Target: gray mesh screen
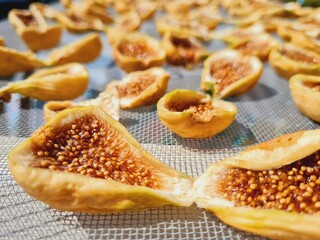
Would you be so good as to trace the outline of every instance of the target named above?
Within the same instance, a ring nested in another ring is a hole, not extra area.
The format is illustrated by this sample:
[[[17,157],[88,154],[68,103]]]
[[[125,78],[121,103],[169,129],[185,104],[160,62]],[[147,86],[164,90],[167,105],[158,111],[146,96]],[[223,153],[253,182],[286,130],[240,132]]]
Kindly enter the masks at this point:
[[[7,155],[12,148],[27,137],[44,122],[42,110],[44,102],[26,98],[14,94],[11,103],[0,103],[0,239],[187,239],[262,239],[257,236],[237,230],[224,224],[212,214],[194,206],[188,208],[168,206],[136,212],[127,212],[119,214],[96,215],[56,211],[44,204],[29,197],[13,180],[7,167]],[[273,138],[279,135],[304,129],[316,129],[318,125],[299,113],[291,99],[287,80],[278,77],[266,62],[263,75],[260,81],[252,91],[241,97],[227,99],[236,104],[239,112],[235,121],[228,129],[214,137],[203,140],[183,139],[164,127],[158,119],[155,105],[121,112],[120,121],[143,146],[156,157],[167,164],[194,177],[199,175],[212,163],[233,155],[250,145]],[[124,74],[115,64],[105,37],[101,34],[104,41],[104,51],[100,58],[95,62],[88,64],[91,79],[89,90],[80,99],[96,97],[111,79],[120,79]],[[168,91],[178,88],[198,89],[202,68],[197,68],[192,71],[166,65],[165,67],[171,74],[171,78]],[[4,36],[7,41],[8,46],[18,49],[24,49],[23,43],[18,39],[7,21],[1,21],[0,26],[0,35]],[[141,30],[157,37],[154,24],[150,22],[145,22]],[[0,86],[27,76],[24,74],[18,74],[11,78],[0,78]],[[82,37],[64,32],[62,44]],[[212,51],[223,48],[224,44],[214,41],[206,46]],[[48,52],[41,52],[39,57],[45,57]]]

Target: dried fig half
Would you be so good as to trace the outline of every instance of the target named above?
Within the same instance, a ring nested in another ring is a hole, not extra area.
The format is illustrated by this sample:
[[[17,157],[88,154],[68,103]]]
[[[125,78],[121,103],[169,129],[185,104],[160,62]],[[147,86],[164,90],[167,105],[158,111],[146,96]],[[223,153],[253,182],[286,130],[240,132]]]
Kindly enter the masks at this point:
[[[55,50],[50,53],[48,63],[50,65],[60,65],[68,63],[75,62],[85,63],[93,61],[100,56],[103,46],[100,38],[98,34],[92,33],[83,38],[72,43]]]
[[[55,46],[59,43],[62,33],[62,27],[58,25],[54,26],[49,26],[44,18],[38,9],[34,7],[32,9],[30,6],[30,10],[22,10],[14,9],[9,12],[8,17],[9,21],[15,29],[18,36],[22,39],[29,49],[35,51],[43,49],[49,49]]]
[[[203,61],[209,54],[205,49],[201,43],[196,38],[188,36],[183,34],[177,34],[168,32],[164,34],[161,44],[164,49],[165,49],[166,53],[167,60],[170,64],[177,65],[182,65],[188,67],[186,68],[191,68],[195,65]]]
[[[320,54],[320,29],[314,29],[303,32],[299,32],[293,35],[290,40],[292,44],[302,47]]]
[[[4,101],[9,102],[11,98],[11,93],[18,93],[25,96],[34,98],[42,100],[66,100],[73,99],[81,95],[87,88],[88,83],[89,79],[88,73],[86,69],[83,65],[77,63],[73,63],[49,69],[44,69],[37,72],[29,76],[27,79],[10,83],[6,86],[0,89],[0,99]]]
[[[160,43],[154,38],[150,36],[144,34],[136,33],[130,33],[123,35],[119,36],[119,38],[112,47],[112,51],[113,57],[115,61],[121,68],[127,72],[130,72],[139,70],[143,70],[147,69],[151,67],[160,66],[164,64],[166,55],[165,51],[160,47]]]
[[[162,123],[172,131],[180,136],[184,138],[206,138],[214,136],[225,129],[234,121],[237,110],[234,104],[224,101],[216,99],[211,99],[210,96],[199,92],[183,89],[175,90],[167,94],[160,99],[157,105],[158,116]]]
[[[120,81],[114,81],[108,84],[106,88],[106,91],[111,93],[116,91],[119,95],[120,101],[120,107],[123,109],[129,109],[137,107],[142,106],[150,105],[155,103],[165,94],[170,76],[170,74],[161,68],[155,67],[144,71],[133,72],[129,74]]]
[[[9,168],[16,182],[31,196],[57,209],[76,212],[106,213],[163,206],[169,204],[183,206],[190,206],[193,200],[189,196],[189,192],[192,186],[192,178],[162,163],[145,151],[123,126],[98,107],[88,106],[86,107],[68,109],[59,113],[43,126],[33,133],[31,137],[15,148],[9,155]]]
[[[38,59],[36,55],[30,52],[23,53],[13,49],[1,46],[0,47],[0,76],[9,76],[18,72],[23,71],[30,71],[44,66],[45,64],[44,62]]]
[[[86,1],[78,5],[76,5],[73,7],[74,11],[79,11],[83,14],[81,15],[89,16],[100,19],[104,24],[108,24],[113,23],[113,18],[109,15],[107,11],[106,6],[100,5],[93,1]]]
[[[140,0],[136,2],[135,6],[135,10],[142,21],[147,20],[152,18],[157,8],[157,3],[152,1],[144,0]]]
[[[91,99],[86,100],[78,102],[66,101],[50,101],[48,102],[43,106],[44,116],[45,121],[49,121],[52,118],[58,113],[68,108],[71,108],[83,106],[97,106],[107,113],[116,120],[119,120],[120,110],[120,103],[117,91],[115,95],[114,93],[101,92],[97,98]]]
[[[131,11],[121,15],[115,19],[115,23],[114,27],[124,31],[129,32],[139,29],[142,22],[138,14],[134,11]]]
[[[272,50],[269,56],[269,61],[275,71],[286,78],[289,78],[294,75],[300,73],[318,75],[320,75],[320,55],[312,51],[307,50],[294,45],[292,44],[286,43],[281,45],[280,45]]]
[[[202,72],[201,83],[201,89],[209,92],[215,96],[219,98],[224,98],[230,96],[239,96],[245,93],[255,86],[259,79],[262,73],[263,66],[260,60],[256,57],[242,54],[236,50],[226,49],[214,53],[209,56],[204,63],[204,68]]]
[[[195,180],[194,189],[197,205],[211,211],[219,217],[222,221],[239,229],[270,237],[274,239],[319,239],[320,235],[319,229],[320,225],[319,215],[320,207],[320,130],[298,132],[281,136],[272,140],[253,146],[233,157],[212,165],[200,176]]]
[[[315,121],[320,122],[320,76],[313,76],[309,75],[297,74],[290,78],[289,82],[290,92],[291,90],[291,95],[296,105],[301,112],[310,118]]]
[[[234,49],[240,52],[245,55],[252,55],[257,57],[261,60],[264,61],[268,59],[270,52],[273,47],[277,46],[278,42],[271,36],[267,34],[262,34],[258,36],[257,36],[245,41],[230,45],[230,48]]]

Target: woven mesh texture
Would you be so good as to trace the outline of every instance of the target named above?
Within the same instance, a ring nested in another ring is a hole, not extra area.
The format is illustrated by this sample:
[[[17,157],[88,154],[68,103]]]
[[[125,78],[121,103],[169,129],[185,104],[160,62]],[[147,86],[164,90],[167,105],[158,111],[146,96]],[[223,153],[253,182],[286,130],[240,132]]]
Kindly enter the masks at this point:
[[[118,214],[95,215],[55,211],[44,204],[29,197],[15,182],[11,176],[7,164],[7,154],[15,146],[27,137],[44,122],[42,109],[44,102],[14,95],[12,101],[8,103],[0,103],[0,239],[181,239],[263,239],[257,236],[237,230],[224,224],[212,214],[194,206],[188,208],[168,206],[137,212],[127,212]],[[216,136],[204,140],[182,139],[162,125],[157,116],[156,106],[143,107],[132,110],[121,111],[120,121],[143,146],[156,157],[167,164],[194,177],[200,175],[210,164],[231,156],[253,144],[268,140],[279,135],[305,129],[316,129],[318,125],[299,113],[291,99],[287,80],[278,77],[269,65],[265,62],[264,71],[259,83],[247,94],[240,97],[227,99],[237,104],[238,112],[235,122],[227,129]],[[114,63],[106,38],[101,34],[104,41],[104,52],[97,61],[87,65],[90,73],[91,82],[88,91],[78,100],[96,97],[105,87],[108,82],[114,79],[119,79],[125,74]],[[178,88],[199,89],[201,67],[191,70],[166,65],[165,68],[171,73],[171,77],[168,91]],[[23,50],[25,45],[18,39],[6,20],[0,24],[0,34],[5,37],[8,46]],[[25,78],[26,74],[18,74],[11,78],[0,79],[0,86]],[[157,36],[153,22],[145,22],[141,31]],[[72,41],[82,36],[74,35],[64,32],[61,45]],[[212,51],[223,48],[224,44],[215,40],[206,46]],[[39,56],[44,58],[48,52],[41,52]]]

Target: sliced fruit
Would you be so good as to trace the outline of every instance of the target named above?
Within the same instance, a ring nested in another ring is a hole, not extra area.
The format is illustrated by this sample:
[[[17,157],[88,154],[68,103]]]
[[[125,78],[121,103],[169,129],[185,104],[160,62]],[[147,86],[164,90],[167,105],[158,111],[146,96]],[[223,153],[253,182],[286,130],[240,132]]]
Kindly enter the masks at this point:
[[[256,57],[252,56],[244,55],[239,52],[235,50],[228,49],[226,50],[222,50],[214,53],[209,56],[204,63],[204,68],[202,72],[201,81],[201,89],[212,92],[216,97],[220,98],[224,98],[230,96],[239,96],[247,92],[256,85],[262,73],[263,66],[260,60]]]
[[[99,19],[105,24],[109,24],[113,22],[113,18],[107,12],[106,6],[104,6],[100,4],[98,4],[94,1],[86,1],[78,5],[76,5],[73,7],[74,11],[80,11],[82,15],[89,16]]]
[[[139,144],[121,124],[97,107],[89,106],[78,108],[68,109],[58,114],[43,126],[38,129],[32,136],[13,150],[9,155],[9,168],[16,182],[31,196],[57,209],[76,212],[104,213],[163,206],[169,204],[183,206],[189,206],[193,202],[188,193],[192,186],[192,178],[169,167],[156,159],[142,148]]]
[[[166,54],[164,50],[160,48],[160,43],[154,38],[150,36],[144,34],[136,33],[127,33],[129,34],[119,36],[119,38],[116,42],[112,47],[112,51],[113,57],[115,61],[121,68],[127,72],[130,72],[140,70],[144,70],[156,66],[161,66],[165,61]]]
[[[320,130],[313,130],[309,131],[303,131],[281,136],[270,141],[253,146],[233,157],[212,165],[200,176],[196,179],[193,190],[198,206],[210,210],[223,221],[239,229],[270,237],[274,239],[318,239],[320,235],[319,229],[320,225],[319,213],[320,209],[320,172],[319,168],[320,150]]]
[[[320,29],[314,29],[303,32],[299,32],[293,35],[290,40],[292,44],[302,47],[320,54]]]
[[[211,99],[210,96],[199,92],[188,90],[183,90],[175,90],[167,94],[159,100],[157,106],[158,116],[162,123],[172,131],[184,138],[206,138],[214,136],[225,129],[234,121],[237,110],[234,104],[224,101],[216,99]]]
[[[68,108],[71,108],[85,106],[97,106],[107,113],[116,120],[119,120],[120,110],[120,103],[117,91],[115,95],[114,93],[101,92],[97,98],[91,99],[86,100],[78,102],[66,101],[50,101],[43,106],[44,115],[45,121],[49,121],[52,118],[58,113]]]
[[[15,29],[18,36],[22,39],[29,49],[36,51],[43,49],[49,49],[55,46],[59,43],[62,33],[62,27],[58,25],[54,26],[49,26],[44,18],[37,8],[33,7],[32,9],[30,6],[30,10],[22,10],[14,9],[9,12],[8,19],[9,21]]]
[[[286,43],[278,46],[272,50],[269,56],[269,61],[272,66],[278,73],[286,78],[289,78],[294,75],[300,73],[318,75],[320,75],[320,55],[315,53],[315,52],[304,49],[291,44]]]
[[[82,39],[76,41],[72,43],[55,50],[50,53],[48,63],[50,65],[60,65],[68,63],[75,62],[85,63],[90,62],[94,60],[100,56],[103,46],[100,38],[98,34],[94,33],[89,35],[88,35]]]
[[[304,24],[297,22],[293,23],[287,24],[286,23],[278,25],[277,29],[277,33],[283,40],[287,41],[291,41],[292,38],[298,33],[304,32],[310,30],[317,29],[318,27],[317,25],[311,24]]]
[[[130,11],[120,16],[115,19],[115,23],[114,27],[122,30],[128,32],[134,31],[139,29],[141,24],[141,20],[138,14],[134,11]]]
[[[223,16],[219,13],[219,9],[214,5],[205,5],[194,9],[189,12],[189,19],[197,20],[199,22],[203,24],[208,27],[209,30],[213,29],[220,23],[224,21]]]
[[[157,8],[157,3],[155,2],[150,1],[146,0],[140,0],[136,2],[135,6],[135,10],[142,21],[147,20],[153,17],[154,14]]]
[[[129,74],[120,81],[114,81],[108,84],[106,88],[106,91],[111,93],[115,91],[118,92],[120,100],[120,107],[124,109],[129,109],[137,107],[142,106],[150,105],[155,103],[165,94],[170,76],[170,74],[161,68],[156,67],[143,71],[133,72]]]
[[[313,76],[309,75],[297,74],[290,78],[289,83],[292,98],[300,111],[304,114],[310,118],[315,121],[320,122],[320,76]]]
[[[196,38],[188,36],[183,34],[177,34],[168,32],[164,34],[161,45],[166,52],[167,61],[171,64],[176,65],[182,65],[191,68],[195,65],[203,61],[209,54],[205,49],[201,43]]]
[[[258,36],[256,36],[248,40],[234,44],[233,43],[230,47],[240,52],[245,55],[252,55],[257,57],[261,60],[263,61],[267,60],[270,52],[273,47],[277,46],[278,42],[271,36],[267,34],[262,34]]]
[[[41,60],[37,59],[36,55],[30,52],[24,53],[20,52],[16,50],[5,47],[0,46],[0,76],[9,76],[18,72],[23,71],[30,71],[44,66],[45,64]]]
[[[89,79],[88,73],[86,69],[83,65],[76,63],[68,64],[54,68],[41,70],[31,75],[27,79],[20,81],[10,83],[6,86],[0,89],[0,99],[4,101],[9,102],[11,98],[11,93],[18,93],[25,96],[34,98],[42,100],[66,100],[73,99],[81,95],[87,88],[88,83]]]

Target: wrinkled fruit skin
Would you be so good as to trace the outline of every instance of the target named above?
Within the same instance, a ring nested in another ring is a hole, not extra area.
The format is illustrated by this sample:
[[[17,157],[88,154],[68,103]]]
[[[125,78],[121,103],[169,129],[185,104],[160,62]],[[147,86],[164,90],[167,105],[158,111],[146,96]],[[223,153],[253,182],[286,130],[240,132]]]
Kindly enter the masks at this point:
[[[319,90],[320,82],[320,76],[315,76],[299,74],[291,77],[289,81],[289,85],[291,93],[293,100],[300,111],[305,115],[315,121],[320,122],[320,88]],[[311,84],[315,86],[307,86]]]
[[[184,138],[206,138],[214,136],[225,129],[234,121],[237,110],[235,106],[231,103],[216,99],[211,100],[207,95],[197,92],[189,90],[174,90],[160,99],[157,105],[158,116],[162,123],[173,132]],[[184,111],[176,111],[169,109],[171,104],[179,105],[189,103],[192,105],[196,105],[200,103],[207,103],[213,106],[213,110],[209,112],[206,116],[199,117],[195,115],[197,113],[192,109],[187,109]]]
[[[9,155],[9,169],[17,183],[31,196],[57,209],[67,211],[93,213],[106,213],[163,206],[169,204],[184,206],[189,206],[192,202],[188,193],[192,185],[192,181],[190,177],[171,168],[162,163],[146,152],[121,124],[112,118],[97,107],[89,106],[88,107],[76,108],[66,110],[58,114],[38,130],[28,139],[15,148]],[[72,173],[61,171],[56,171],[46,168],[33,167],[34,160],[35,156],[32,152],[32,147],[39,144],[46,144],[44,141],[46,134],[53,134],[55,129],[65,126],[67,124],[72,124],[74,120],[82,118],[88,116],[94,116],[109,126],[111,130],[121,135],[124,145],[133,149],[135,154],[141,158],[145,165],[149,167],[160,184],[157,188],[151,188],[143,186],[134,186],[110,179],[96,178],[78,173]]]
[[[197,206],[208,209],[218,216],[221,220],[230,225],[243,230],[270,237],[276,239],[319,239],[320,235],[319,229],[320,225],[319,212],[311,214],[301,213],[294,211],[281,210],[270,208],[265,208],[246,206],[235,206],[235,203],[227,199],[224,194],[218,187],[221,181],[232,181],[224,175],[233,169],[244,169],[244,171],[264,171],[267,173],[272,170],[277,171],[278,168],[294,163],[311,155],[319,150],[320,142],[320,130],[311,130],[298,132],[281,136],[266,142],[251,147],[233,157],[212,165],[200,176],[195,181],[193,190],[196,197]],[[239,175],[234,175],[237,180],[241,179]],[[227,192],[227,187],[222,190]],[[318,187],[314,187],[315,192]],[[252,201],[256,201],[257,197]]]

